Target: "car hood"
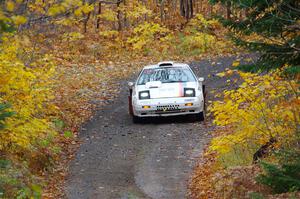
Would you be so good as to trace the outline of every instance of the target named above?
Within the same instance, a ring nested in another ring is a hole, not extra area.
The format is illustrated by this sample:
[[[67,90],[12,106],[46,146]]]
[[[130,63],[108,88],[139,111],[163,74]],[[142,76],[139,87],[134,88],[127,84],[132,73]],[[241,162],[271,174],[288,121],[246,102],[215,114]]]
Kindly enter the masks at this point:
[[[151,99],[163,98],[172,97],[183,97],[184,95],[184,88],[195,88],[195,90],[197,86],[197,82],[181,82],[177,83],[155,83],[152,85],[137,85],[136,87],[137,93],[141,91],[149,90]]]

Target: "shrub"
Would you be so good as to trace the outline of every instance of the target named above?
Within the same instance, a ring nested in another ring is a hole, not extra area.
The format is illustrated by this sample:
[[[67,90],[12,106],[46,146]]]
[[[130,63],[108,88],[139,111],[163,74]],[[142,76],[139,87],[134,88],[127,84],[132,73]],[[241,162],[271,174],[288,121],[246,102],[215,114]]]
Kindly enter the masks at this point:
[[[263,162],[261,162],[261,165],[265,172],[264,174],[260,174],[257,178],[257,181],[260,183],[268,186],[271,187],[275,194],[276,193],[282,193],[295,191],[299,191],[300,189],[300,153],[294,152],[290,152],[287,154],[294,157],[289,159],[291,160],[285,160],[278,164]],[[287,153],[281,153],[281,156],[286,156]]]
[[[7,110],[9,107],[9,105],[7,104],[0,103],[0,130],[4,128],[5,126],[5,119],[13,115],[13,112],[7,111]]]
[[[36,199],[41,198],[42,191],[41,186],[37,184],[38,180],[38,178],[34,177],[29,170],[27,165],[25,162],[19,163],[15,163],[8,159],[3,157],[0,157],[0,198],[14,198],[23,199],[32,198]]]
[[[0,137],[0,151],[19,152],[17,151],[31,150],[35,148],[37,143],[38,142],[50,134],[55,134],[48,117],[52,110],[53,110],[51,100],[53,99],[52,88],[52,78],[54,74],[54,66],[47,56],[35,58],[29,62],[22,60],[22,46],[23,45],[20,40],[10,36],[2,37],[2,42],[0,48],[0,90],[1,96],[0,101],[8,102],[13,106],[9,109],[16,113],[14,116],[7,118],[7,112],[2,116],[6,118],[6,128],[1,130]]]
[[[299,119],[299,100],[297,94],[297,90],[298,86],[296,81],[282,79],[278,73],[271,73],[267,75],[261,75],[239,72],[240,75],[244,81],[237,89],[224,91],[224,101],[215,101],[211,107],[211,110],[214,114],[214,123],[219,126],[227,126],[221,135],[213,139],[211,144],[210,149],[218,152],[220,158],[227,156],[241,156],[237,159],[249,159],[248,164],[252,164],[251,157],[260,147],[268,142],[272,138],[276,138],[277,141],[274,147],[277,148],[289,145],[297,138],[297,126]],[[236,148],[240,148],[239,153],[236,153]],[[236,165],[241,164],[238,161]]]
[[[142,24],[133,29],[133,36],[128,39],[127,42],[132,45],[133,49],[138,51],[148,46],[150,48],[155,47],[159,47],[159,46],[162,42],[166,42],[170,36],[170,30],[156,23],[150,23],[146,22]]]
[[[207,52],[207,50],[214,48],[216,44],[216,40],[215,36],[209,34],[203,33],[197,33],[193,35],[189,35],[183,38],[181,43],[178,47],[181,52],[185,54],[189,54],[194,51],[195,52],[199,54],[202,53]]]
[[[208,19],[204,18],[202,14],[197,14],[187,25],[183,32],[183,34],[179,34],[179,43],[176,48],[179,52],[179,53],[187,56],[192,55],[199,55],[205,53],[210,52],[210,54],[217,54],[226,52],[230,52],[232,49],[232,43],[225,40],[225,33],[226,31],[218,21],[214,19]]]

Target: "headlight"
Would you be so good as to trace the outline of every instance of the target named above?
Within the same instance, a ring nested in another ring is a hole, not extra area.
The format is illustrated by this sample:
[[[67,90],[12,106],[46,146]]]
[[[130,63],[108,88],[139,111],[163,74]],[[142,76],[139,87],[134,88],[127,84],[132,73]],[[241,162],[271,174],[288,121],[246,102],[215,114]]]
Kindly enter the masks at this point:
[[[141,100],[146,99],[150,99],[150,92],[148,91],[140,91],[139,94],[139,99]]]
[[[184,97],[195,97],[195,89],[193,88],[184,88]]]

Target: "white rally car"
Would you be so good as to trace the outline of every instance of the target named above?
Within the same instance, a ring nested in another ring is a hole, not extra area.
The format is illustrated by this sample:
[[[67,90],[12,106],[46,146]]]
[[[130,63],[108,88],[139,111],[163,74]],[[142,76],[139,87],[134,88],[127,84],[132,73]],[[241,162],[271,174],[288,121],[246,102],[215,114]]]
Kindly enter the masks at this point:
[[[198,120],[204,120],[204,90],[205,88],[203,84],[204,78],[198,78],[187,64],[170,62],[161,62],[155,65],[151,65],[144,67],[140,73],[136,82],[129,82],[129,112],[133,118],[133,122],[139,122],[143,117],[166,116],[188,115],[191,114],[195,115]]]

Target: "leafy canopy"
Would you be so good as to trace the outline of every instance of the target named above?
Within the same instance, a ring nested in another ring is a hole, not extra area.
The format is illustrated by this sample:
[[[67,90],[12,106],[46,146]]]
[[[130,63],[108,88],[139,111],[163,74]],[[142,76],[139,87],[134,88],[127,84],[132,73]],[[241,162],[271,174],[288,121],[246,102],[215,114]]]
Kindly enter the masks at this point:
[[[238,73],[244,81],[236,90],[228,90],[224,91],[224,101],[215,101],[210,108],[214,115],[214,123],[219,126],[227,126],[228,132],[224,129],[223,134],[213,139],[210,148],[215,151],[221,156],[230,154],[234,156],[235,150],[238,146],[243,149],[242,156],[244,159],[248,151],[254,153],[259,147],[267,142],[272,138],[277,138],[277,146],[286,146],[293,142],[297,134],[297,125],[299,121],[299,98],[297,92],[298,85],[296,81],[292,80],[288,81],[283,79],[279,76],[279,72],[270,73],[266,75],[262,75],[240,72]]]
[[[9,150],[11,152],[17,149],[32,149],[38,139],[41,139],[51,133],[53,132],[47,115],[51,109],[51,100],[53,99],[52,88],[52,79],[54,72],[54,66],[47,56],[42,57],[27,65],[21,60],[19,56],[21,52],[21,40],[16,37],[8,35],[2,38],[2,42],[0,49],[0,103],[8,102],[12,105],[8,112],[15,112],[14,116],[8,118],[6,117],[12,114],[3,112],[7,107],[0,107],[0,117],[6,118],[5,122],[6,128],[1,130],[0,137],[0,151],[6,149],[10,146]]]
[[[237,44],[245,47],[254,52],[258,51],[261,55],[261,59],[256,65],[246,67],[246,69],[251,71],[264,70],[268,70],[285,66],[288,66],[287,71],[295,73],[299,73],[300,63],[300,11],[300,2],[296,0],[255,0],[251,1],[247,0],[210,0],[210,2],[215,3],[220,2],[226,5],[230,5],[245,12],[246,17],[234,17],[227,19],[221,17],[223,24],[231,29],[234,33],[233,38]]]

